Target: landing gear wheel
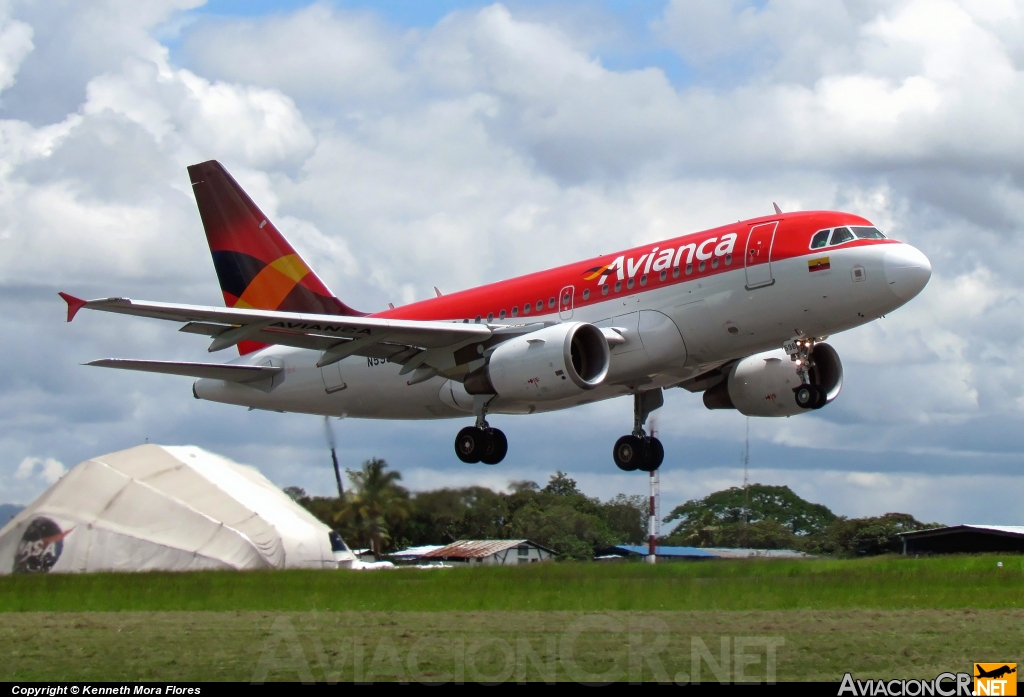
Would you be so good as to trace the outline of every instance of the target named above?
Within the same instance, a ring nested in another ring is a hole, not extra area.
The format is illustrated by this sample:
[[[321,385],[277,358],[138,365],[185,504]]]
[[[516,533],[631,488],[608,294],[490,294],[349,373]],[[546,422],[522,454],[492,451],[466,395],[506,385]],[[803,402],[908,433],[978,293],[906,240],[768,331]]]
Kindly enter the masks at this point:
[[[491,465],[495,465],[501,462],[507,454],[508,444],[505,434],[499,429],[489,428],[485,430],[486,440],[486,446],[480,459],[484,464]]]
[[[809,384],[804,384],[794,389],[796,403],[798,407],[805,409],[817,408],[820,398],[820,391],[816,386]]]
[[[818,399],[813,409],[820,409],[828,404],[828,394],[825,390],[820,387],[817,388],[818,395]]]
[[[648,450],[647,444],[644,439],[633,435],[626,435],[617,440],[613,450],[613,458],[617,466],[624,471],[636,471],[647,461]]]
[[[485,430],[474,426],[470,426],[462,429],[458,434],[455,441],[455,450],[458,458],[463,462],[471,464],[480,462],[487,449],[488,441]]]
[[[647,439],[647,457],[645,462],[638,467],[639,470],[647,472],[653,472],[659,469],[664,459],[665,452],[662,444],[657,438],[653,436]]]

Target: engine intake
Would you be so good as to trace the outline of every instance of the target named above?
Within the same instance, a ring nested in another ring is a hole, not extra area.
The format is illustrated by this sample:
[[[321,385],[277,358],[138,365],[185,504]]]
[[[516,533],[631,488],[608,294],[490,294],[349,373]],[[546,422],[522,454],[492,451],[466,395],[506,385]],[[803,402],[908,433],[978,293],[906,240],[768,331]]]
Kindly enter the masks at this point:
[[[800,386],[801,382],[795,363],[781,349],[750,356],[739,361],[729,370],[724,381],[704,392],[703,400],[707,409],[736,409],[746,416],[781,417],[804,413],[809,410],[798,406],[794,397],[794,389]],[[814,364],[811,374],[811,382],[826,395],[822,406],[834,400],[841,390],[843,379],[843,368],[837,352],[829,344],[817,343],[811,354]]]
[[[601,384],[607,375],[610,363],[610,354],[607,342],[600,329],[589,323],[574,322],[555,325],[501,343],[494,350],[487,365],[467,375],[463,385],[469,394],[495,394],[507,399],[529,401],[554,400],[576,396]]]

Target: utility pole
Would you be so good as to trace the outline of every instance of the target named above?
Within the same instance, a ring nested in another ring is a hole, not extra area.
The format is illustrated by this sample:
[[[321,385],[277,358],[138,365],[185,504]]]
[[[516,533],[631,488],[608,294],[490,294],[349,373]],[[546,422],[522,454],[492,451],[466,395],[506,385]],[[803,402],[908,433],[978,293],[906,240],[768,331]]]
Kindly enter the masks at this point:
[[[649,553],[647,558],[647,562],[653,564],[656,562],[656,542],[659,531],[658,510],[658,501],[660,490],[660,480],[659,473],[656,469],[655,471],[650,472],[650,491],[649,514]]]
[[[749,433],[749,428],[750,418],[748,415],[746,422],[745,449],[743,459],[744,470],[743,475],[744,503],[742,512],[743,524],[743,544],[747,547],[748,541],[749,507],[749,485],[748,470],[750,450]]]
[[[324,416],[324,424],[325,434],[330,450],[336,481],[338,492],[338,499],[344,499],[344,493],[338,460],[336,454],[336,443],[333,431],[330,425],[329,417]]]

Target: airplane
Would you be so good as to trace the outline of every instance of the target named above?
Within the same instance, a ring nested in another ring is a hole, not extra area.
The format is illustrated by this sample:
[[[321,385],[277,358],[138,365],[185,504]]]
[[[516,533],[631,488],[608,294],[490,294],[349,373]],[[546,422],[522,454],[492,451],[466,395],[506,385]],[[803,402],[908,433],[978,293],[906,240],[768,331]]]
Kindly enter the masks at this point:
[[[990,671],[986,671],[976,664],[976,673],[975,678],[992,678],[997,679],[1009,674],[1016,673],[1016,667],[1011,668],[1009,665],[1003,665]]]
[[[450,294],[435,289],[436,297],[372,313],[358,312],[335,297],[219,162],[212,160],[187,167],[225,303],[225,308],[112,298],[84,300],[63,292],[70,323],[81,308],[180,322],[182,332],[212,337],[210,353],[237,346],[239,357],[224,364],[106,358],[87,365],[194,377],[194,398],[264,410],[371,419],[476,419],[456,434],[455,452],[464,463],[499,464],[508,452],[507,437],[488,423],[487,415],[549,412],[624,396],[633,397],[633,429],[614,443],[613,460],[622,471],[654,471],[663,464],[664,447],[645,427],[649,415],[664,404],[664,390],[675,386],[702,395],[708,409],[734,409],[747,416],[784,417],[813,412],[836,400],[844,379],[839,354],[823,339],[883,317],[918,295],[930,280],[931,263],[919,249],[889,238],[864,217],[837,211],[782,212],[733,223]]]

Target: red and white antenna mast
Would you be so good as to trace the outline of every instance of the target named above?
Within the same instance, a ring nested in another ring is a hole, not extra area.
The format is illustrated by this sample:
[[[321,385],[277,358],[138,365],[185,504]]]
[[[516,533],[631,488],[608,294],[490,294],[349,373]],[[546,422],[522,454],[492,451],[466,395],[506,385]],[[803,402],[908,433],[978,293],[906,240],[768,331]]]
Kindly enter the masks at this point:
[[[660,489],[660,479],[658,470],[650,471],[649,528],[649,538],[647,562],[653,564],[656,562],[656,550],[657,538],[660,532],[659,517],[659,510],[658,512]],[[651,436],[654,437],[656,433],[656,423],[651,423]]]

